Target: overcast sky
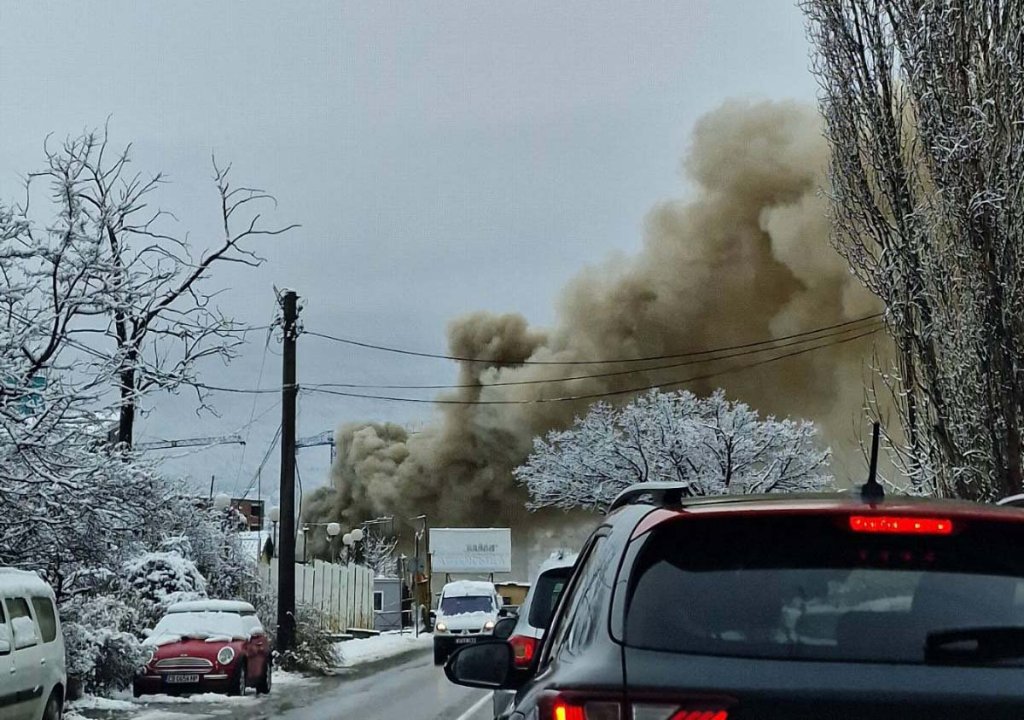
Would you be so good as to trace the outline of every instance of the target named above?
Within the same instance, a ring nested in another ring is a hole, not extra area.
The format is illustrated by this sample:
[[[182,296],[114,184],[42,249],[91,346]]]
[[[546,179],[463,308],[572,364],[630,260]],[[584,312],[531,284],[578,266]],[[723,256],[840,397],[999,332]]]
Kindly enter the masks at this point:
[[[559,289],[585,265],[639,247],[645,214],[656,201],[686,193],[678,169],[694,120],[729,97],[815,99],[802,18],[792,0],[701,0],[577,2],[382,2],[102,2],[6,0],[0,4],[0,198],[15,197],[20,175],[39,167],[45,135],[63,136],[110,122],[115,143],[134,142],[136,169],[171,175],[159,198],[199,245],[216,236],[217,196],[211,181],[210,153],[234,164],[234,180],[266,188],[280,201],[272,221],[303,224],[301,229],[258,247],[268,261],[260,270],[219,269],[211,286],[227,288],[221,308],[241,321],[265,326],[275,314],[274,286],[295,288],[304,300],[303,322],[309,330],[440,352],[448,319],[470,310],[521,311],[534,323],[550,323]],[[195,415],[191,397],[151,396],[138,440],[229,434],[240,430],[250,442],[173,458],[166,468],[230,492],[247,487],[280,421],[275,396],[216,396],[220,417]],[[450,382],[455,370],[443,361],[409,360],[346,348],[306,336],[299,341],[299,382]],[[299,435],[317,434],[347,420],[378,419],[419,424],[429,419],[429,407],[306,395],[301,399]],[[251,388],[280,382],[280,345],[256,333],[232,366],[204,365],[202,376],[207,383]],[[306,489],[327,479],[328,449],[303,450],[299,464]],[[262,472],[264,493],[278,482],[277,450]]]

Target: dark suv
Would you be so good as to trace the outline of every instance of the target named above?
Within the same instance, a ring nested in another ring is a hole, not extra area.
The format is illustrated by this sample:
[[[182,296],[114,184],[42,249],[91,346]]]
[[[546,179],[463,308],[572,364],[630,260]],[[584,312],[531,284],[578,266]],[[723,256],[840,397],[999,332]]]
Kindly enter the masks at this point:
[[[647,484],[624,492],[585,545],[544,641],[527,673],[515,672],[512,646],[497,639],[456,653],[445,668],[450,680],[467,686],[518,690],[511,716],[516,720],[770,720],[870,718],[1024,718],[1024,509],[961,502],[838,494],[826,496],[739,496],[683,500],[681,486]]]

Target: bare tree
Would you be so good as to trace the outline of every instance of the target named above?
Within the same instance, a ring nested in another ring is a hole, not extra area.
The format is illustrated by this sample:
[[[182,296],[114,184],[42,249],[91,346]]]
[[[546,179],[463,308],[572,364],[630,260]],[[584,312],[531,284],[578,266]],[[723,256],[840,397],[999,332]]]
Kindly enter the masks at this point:
[[[1024,216],[1024,5],[1014,0],[806,0],[802,5],[809,16],[831,156],[834,241],[859,277],[887,306],[886,320],[898,349],[898,362],[882,373],[896,400],[906,440],[892,449],[920,491],[980,499],[1022,491],[1021,424],[1024,407],[1021,344],[1024,339],[1024,289],[1019,268]]]
[[[246,329],[222,314],[214,303],[219,291],[208,289],[206,283],[215,265],[232,263],[255,267],[264,261],[248,245],[258,237],[282,235],[296,226],[264,228],[258,205],[274,199],[256,188],[231,186],[228,167],[220,168],[214,159],[214,179],[219,199],[222,234],[196,257],[187,234],[176,234],[166,229],[175,219],[171,213],[150,207],[151,198],[165,180],[159,173],[148,178],[131,170],[131,145],[114,152],[106,130],[66,140],[57,150],[46,147],[47,166],[42,172],[29,175],[29,199],[34,183],[47,182],[58,221],[39,231],[34,223],[27,202],[16,212],[17,227],[29,246],[54,245],[53,236],[65,241],[70,260],[55,254],[44,263],[55,277],[67,272],[60,265],[69,263],[87,291],[84,305],[62,298],[51,298],[53,306],[64,309],[58,328],[93,352],[114,357],[119,414],[116,440],[131,447],[139,398],[153,389],[176,390],[183,386],[194,388],[201,406],[206,406],[207,394],[195,377],[195,365],[206,358],[231,359]],[[80,322],[87,315],[93,322]]]
[[[397,538],[369,530],[367,530],[363,542],[362,553],[364,564],[372,570],[376,577],[397,577],[398,565],[395,553],[398,543]]]

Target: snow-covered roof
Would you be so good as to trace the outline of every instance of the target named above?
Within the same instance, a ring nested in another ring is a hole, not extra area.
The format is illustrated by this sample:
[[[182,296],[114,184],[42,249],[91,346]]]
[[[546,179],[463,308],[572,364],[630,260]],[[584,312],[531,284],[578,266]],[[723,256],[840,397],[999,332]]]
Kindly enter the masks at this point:
[[[459,580],[446,584],[441,593],[443,597],[476,596],[485,596],[489,595],[493,596],[496,592],[494,584],[486,581]]]
[[[552,553],[550,557],[541,564],[537,571],[537,576],[555,568],[572,567],[575,563],[579,553],[573,552],[557,551]]]
[[[4,595],[37,596],[54,597],[52,588],[41,578],[36,573],[8,567],[0,567],[0,590]]]
[[[254,606],[248,602],[212,599],[211,600],[186,601],[173,604],[167,609],[166,613],[203,612],[215,612],[237,614],[251,614],[256,612]]]

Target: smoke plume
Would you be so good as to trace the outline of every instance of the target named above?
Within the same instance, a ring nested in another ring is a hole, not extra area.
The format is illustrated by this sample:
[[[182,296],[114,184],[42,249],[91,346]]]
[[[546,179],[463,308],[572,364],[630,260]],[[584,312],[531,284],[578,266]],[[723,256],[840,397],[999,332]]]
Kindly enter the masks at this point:
[[[500,386],[495,383],[560,378],[621,370],[632,366],[507,365],[524,361],[550,361],[666,355],[780,337],[865,316],[880,309],[830,245],[827,200],[821,196],[828,156],[816,111],[795,104],[730,102],[699,120],[683,168],[695,189],[692,198],[659,204],[648,214],[643,250],[634,257],[616,257],[582,271],[561,294],[555,328],[533,329],[522,316],[473,313],[450,322],[447,341],[452,354],[496,362],[461,364],[459,383],[473,385],[442,396],[459,400],[526,400],[596,393],[664,383],[726,367],[746,358],[675,369],[529,385]],[[509,472],[529,454],[533,436],[568,424],[587,409],[588,401],[512,405],[442,405],[436,423],[412,436],[400,426],[374,422],[340,427],[331,485],[307,501],[307,517],[355,523],[385,513],[406,517],[427,512],[432,525],[524,524],[524,494]],[[686,386],[698,393],[719,387],[766,413],[817,420],[835,455],[833,468],[839,478],[860,472],[855,430],[863,416],[863,382],[875,341],[870,337]]]

